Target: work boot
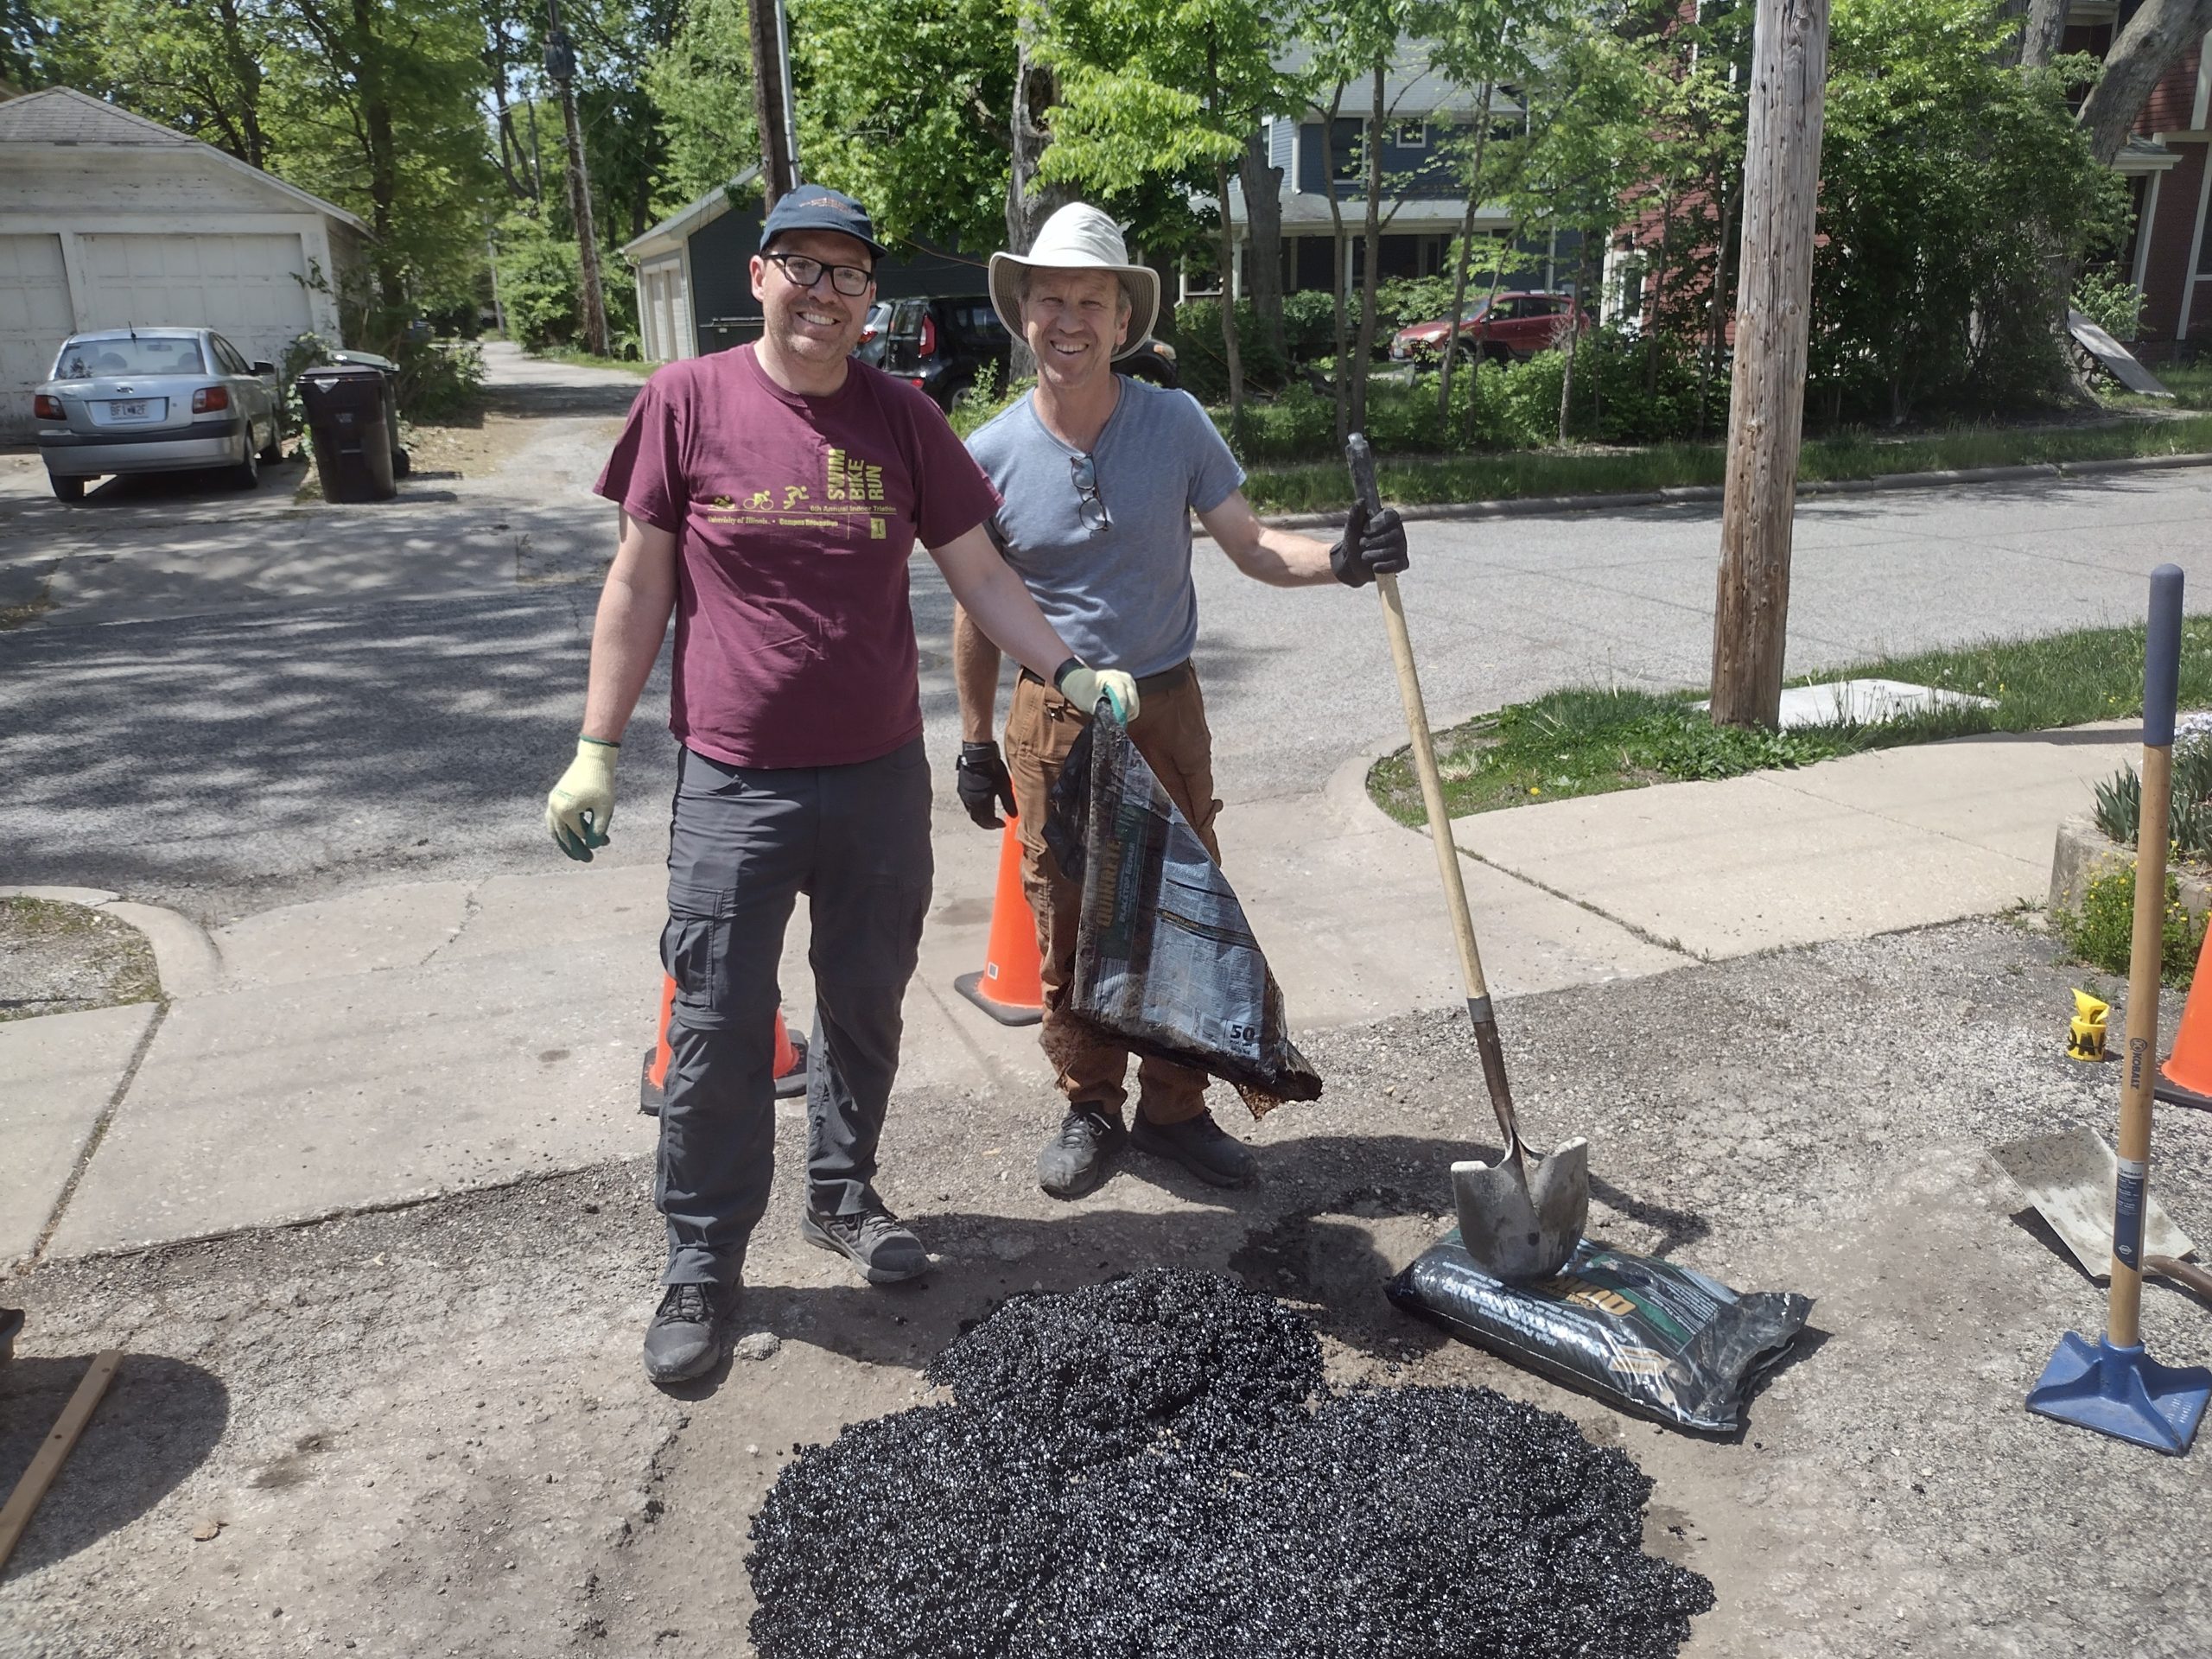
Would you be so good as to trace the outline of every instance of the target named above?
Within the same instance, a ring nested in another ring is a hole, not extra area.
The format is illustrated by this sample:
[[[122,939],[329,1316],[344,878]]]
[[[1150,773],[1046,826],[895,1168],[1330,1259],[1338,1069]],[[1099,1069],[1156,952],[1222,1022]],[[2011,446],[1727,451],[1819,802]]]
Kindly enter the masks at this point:
[[[1109,1160],[1128,1137],[1119,1123],[1096,1104],[1079,1102],[1071,1108],[1055,1136],[1041,1148],[1037,1159],[1037,1175],[1041,1188],[1051,1196],[1072,1199],[1095,1189],[1103,1178]]]
[[[868,1283],[881,1285],[912,1280],[929,1271],[929,1258],[918,1236],[879,1202],[871,1200],[871,1207],[850,1215],[823,1215],[810,1211],[802,1217],[801,1236],[817,1247],[846,1255],[857,1265]]]
[[[1257,1173],[1257,1160],[1244,1145],[1223,1131],[1206,1113],[1172,1124],[1158,1124],[1139,1115],[1128,1140],[1136,1149],[1173,1160],[1199,1179],[1219,1187],[1240,1187],[1250,1183]]]
[[[727,1294],[711,1284],[685,1283],[669,1286],[644,1338],[645,1368],[651,1381],[664,1383],[690,1380],[711,1370],[721,1359],[723,1337],[721,1318]]]

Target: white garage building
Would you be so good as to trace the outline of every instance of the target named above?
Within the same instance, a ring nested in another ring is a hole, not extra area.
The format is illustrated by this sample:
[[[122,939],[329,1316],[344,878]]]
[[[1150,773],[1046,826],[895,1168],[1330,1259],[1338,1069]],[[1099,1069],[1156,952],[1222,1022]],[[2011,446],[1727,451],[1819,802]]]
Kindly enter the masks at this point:
[[[185,135],[70,89],[53,88],[0,102],[0,439],[22,439],[33,429],[30,389],[47,377],[61,340],[73,331],[130,325],[204,326],[219,329],[250,358],[279,361],[289,340],[308,330],[340,340],[338,291],[362,261],[369,228],[350,213]]]

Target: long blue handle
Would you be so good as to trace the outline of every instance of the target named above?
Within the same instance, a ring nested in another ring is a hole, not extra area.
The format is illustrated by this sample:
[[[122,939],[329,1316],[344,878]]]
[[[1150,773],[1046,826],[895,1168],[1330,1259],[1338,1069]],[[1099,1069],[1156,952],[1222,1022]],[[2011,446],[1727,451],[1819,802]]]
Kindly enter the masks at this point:
[[[2152,747],[2169,747],[2174,741],[2182,627],[2184,575],[2179,567],[2166,563],[2152,572],[2144,698],[2144,745]]]

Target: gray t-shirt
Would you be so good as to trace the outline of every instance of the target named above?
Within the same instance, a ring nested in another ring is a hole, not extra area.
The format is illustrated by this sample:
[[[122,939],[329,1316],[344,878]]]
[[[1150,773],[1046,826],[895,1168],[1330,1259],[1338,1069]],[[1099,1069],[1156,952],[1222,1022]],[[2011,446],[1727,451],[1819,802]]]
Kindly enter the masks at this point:
[[[1090,453],[1097,493],[1110,521],[1101,530],[1086,524],[1073,467],[1080,454],[1050,433],[1027,396],[971,435],[968,448],[1005,499],[992,525],[995,540],[1071,650],[1092,666],[1119,668],[1139,677],[1172,668],[1189,658],[1196,641],[1198,608],[1192,575],[1191,512],[1211,512],[1242,486],[1245,475],[1203,409],[1190,395],[1122,377],[1117,404]]]

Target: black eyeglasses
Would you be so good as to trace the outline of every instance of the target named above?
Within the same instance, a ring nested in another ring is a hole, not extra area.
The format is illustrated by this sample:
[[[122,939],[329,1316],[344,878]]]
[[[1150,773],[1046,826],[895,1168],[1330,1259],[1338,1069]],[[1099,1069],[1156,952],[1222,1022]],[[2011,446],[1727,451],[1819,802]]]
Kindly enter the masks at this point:
[[[1071,457],[1072,478],[1078,497],[1078,512],[1083,524],[1094,536],[1111,528],[1112,520],[1098,489],[1095,460],[1090,454],[1077,454]]]
[[[787,281],[802,289],[814,289],[826,271],[836,293],[849,296],[858,296],[865,293],[874,281],[872,270],[860,267],[829,264],[807,256],[786,252],[770,252],[761,257],[778,264]]]

